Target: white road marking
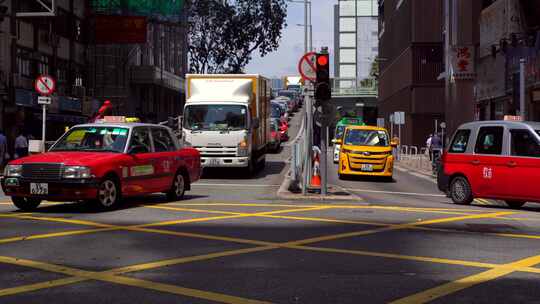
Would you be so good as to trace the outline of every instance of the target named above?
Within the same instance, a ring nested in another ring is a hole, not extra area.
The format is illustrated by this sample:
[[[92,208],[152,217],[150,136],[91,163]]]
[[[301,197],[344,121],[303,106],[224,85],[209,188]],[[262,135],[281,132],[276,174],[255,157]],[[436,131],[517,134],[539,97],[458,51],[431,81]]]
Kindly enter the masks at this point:
[[[414,176],[431,182],[435,184],[438,183],[434,179],[430,177],[423,174],[418,173],[410,171],[400,167],[395,166],[394,169],[398,171],[406,173]]]
[[[357,189],[345,188],[345,190],[354,192],[359,193],[363,192],[366,193],[373,193],[388,194],[401,195],[414,196],[435,197],[446,197],[446,195],[438,194],[415,193],[411,192],[403,192],[385,191],[373,190],[361,189]]]
[[[233,184],[221,183],[223,184],[218,183],[214,184],[215,183],[195,183],[191,186],[202,186],[206,187],[210,186],[227,187],[280,187],[280,185],[276,185],[272,184],[273,185],[263,184]]]

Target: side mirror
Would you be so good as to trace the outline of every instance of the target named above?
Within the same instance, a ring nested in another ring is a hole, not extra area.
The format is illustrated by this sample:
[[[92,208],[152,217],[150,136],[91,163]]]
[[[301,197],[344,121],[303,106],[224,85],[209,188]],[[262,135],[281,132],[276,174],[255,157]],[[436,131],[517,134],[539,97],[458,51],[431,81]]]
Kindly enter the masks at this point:
[[[258,129],[260,126],[260,122],[259,118],[254,118],[252,121],[252,128],[254,129]]]

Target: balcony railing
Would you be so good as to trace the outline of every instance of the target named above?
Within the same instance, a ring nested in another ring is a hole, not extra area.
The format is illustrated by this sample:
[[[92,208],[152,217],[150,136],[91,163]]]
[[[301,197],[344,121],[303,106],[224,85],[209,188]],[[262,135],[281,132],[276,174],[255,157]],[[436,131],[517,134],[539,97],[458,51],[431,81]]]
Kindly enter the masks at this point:
[[[333,78],[332,81],[332,96],[357,96],[378,97],[378,83],[376,79],[364,79],[359,81],[355,78]]]

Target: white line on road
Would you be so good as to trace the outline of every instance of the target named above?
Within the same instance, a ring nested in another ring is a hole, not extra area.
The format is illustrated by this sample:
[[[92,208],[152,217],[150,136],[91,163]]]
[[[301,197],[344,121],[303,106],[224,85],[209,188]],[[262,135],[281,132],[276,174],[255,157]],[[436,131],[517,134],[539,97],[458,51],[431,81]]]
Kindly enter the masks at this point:
[[[221,183],[223,184],[215,183],[217,184],[211,183],[195,183],[191,186],[205,186],[205,187],[209,186],[228,187],[280,187],[280,185],[276,185],[272,184],[271,185],[265,184],[233,184]]]
[[[353,189],[347,188],[344,190],[360,193],[362,192],[369,193],[392,194],[397,195],[417,196],[432,197],[446,197],[446,195],[438,194],[430,194],[420,193],[404,192],[384,191],[375,190],[359,189]]]

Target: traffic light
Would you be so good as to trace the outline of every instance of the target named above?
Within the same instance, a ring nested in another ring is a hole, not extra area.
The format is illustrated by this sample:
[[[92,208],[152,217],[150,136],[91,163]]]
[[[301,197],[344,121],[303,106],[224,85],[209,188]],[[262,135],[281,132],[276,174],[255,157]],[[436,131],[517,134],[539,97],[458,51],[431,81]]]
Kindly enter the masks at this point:
[[[315,95],[315,99],[318,101],[326,101],[331,99],[330,73],[329,68],[330,64],[329,63],[329,53],[317,53],[316,56],[316,72]]]
[[[9,8],[5,5],[0,5],[0,22],[1,24],[4,20],[6,16],[8,9]],[[0,2],[2,2],[1,0]]]

